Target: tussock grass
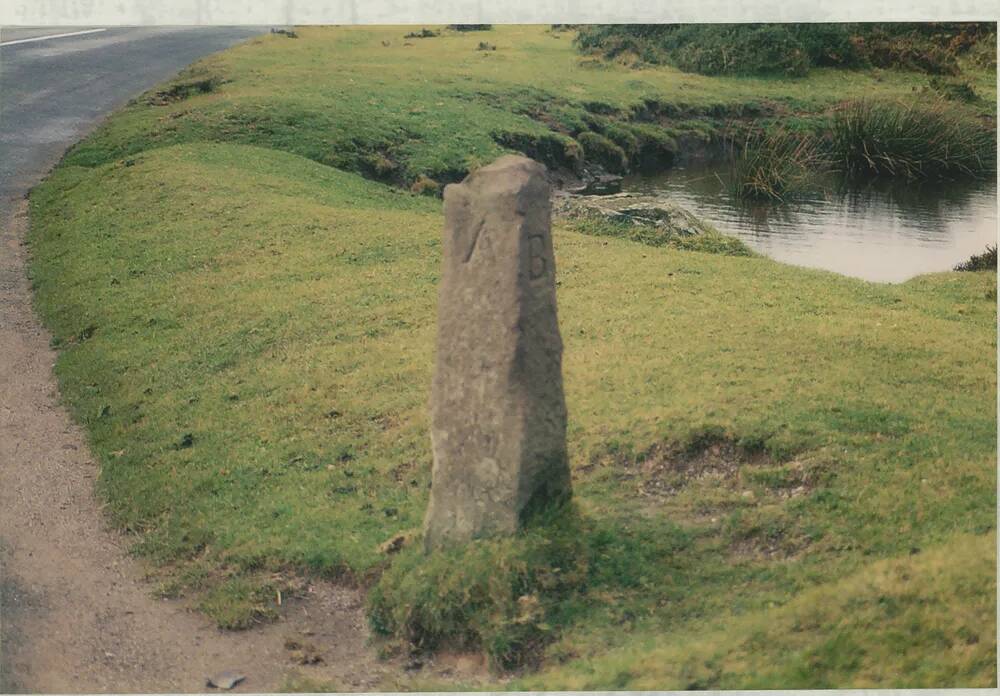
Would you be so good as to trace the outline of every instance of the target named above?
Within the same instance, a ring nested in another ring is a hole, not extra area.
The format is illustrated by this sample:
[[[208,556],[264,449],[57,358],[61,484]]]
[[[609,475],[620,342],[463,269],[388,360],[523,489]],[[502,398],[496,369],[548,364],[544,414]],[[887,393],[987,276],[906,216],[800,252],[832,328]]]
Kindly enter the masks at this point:
[[[740,140],[730,135],[728,147],[730,170],[729,184],[731,194],[738,199],[781,201],[816,188],[822,175],[840,174],[849,177],[898,177],[910,181],[967,177],[982,178],[996,171],[996,131],[939,97],[929,105],[912,102],[890,102],[865,99],[841,104],[834,114],[827,137],[779,128],[752,128]]]
[[[829,160],[815,139],[808,135],[781,130],[765,131],[754,129],[749,132],[740,143],[730,139],[729,150],[730,174],[730,192],[735,198],[783,201],[809,189],[815,184],[816,177],[830,167]]]
[[[906,103],[866,99],[849,102],[838,108],[833,121],[831,149],[839,166],[850,175],[890,175],[913,180],[966,176],[983,177],[996,171],[996,135],[994,130],[981,124],[942,100],[929,104]]]

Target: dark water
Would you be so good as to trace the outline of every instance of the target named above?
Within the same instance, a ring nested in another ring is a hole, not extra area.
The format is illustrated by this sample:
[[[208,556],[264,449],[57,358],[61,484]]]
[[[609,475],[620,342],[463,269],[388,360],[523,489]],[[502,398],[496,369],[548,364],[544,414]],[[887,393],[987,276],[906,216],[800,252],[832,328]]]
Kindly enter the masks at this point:
[[[653,177],[637,177],[624,180],[622,190],[661,194],[711,222],[721,231],[740,238],[756,251],[780,261],[803,266],[819,268],[874,281],[900,282],[922,273],[948,270],[997,241],[997,182],[952,182],[919,185],[878,182],[846,188],[832,178],[820,187],[826,190],[785,204],[746,205],[732,199],[725,183],[728,172],[724,168],[690,164]]]

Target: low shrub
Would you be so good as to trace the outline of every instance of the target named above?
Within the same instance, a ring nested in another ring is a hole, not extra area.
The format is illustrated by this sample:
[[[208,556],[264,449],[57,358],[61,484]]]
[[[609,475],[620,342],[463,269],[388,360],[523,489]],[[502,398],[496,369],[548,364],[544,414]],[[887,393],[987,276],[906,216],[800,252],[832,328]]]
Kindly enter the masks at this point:
[[[670,62],[662,44],[665,37],[676,29],[677,25],[587,25],[580,27],[574,42],[582,51],[599,53],[610,59],[626,57],[652,63],[665,63]]]
[[[967,53],[968,59],[976,66],[990,70],[996,70],[997,64],[997,38],[995,32],[976,43]]]
[[[431,38],[439,36],[440,32],[436,30],[432,30],[425,28],[420,29],[422,30],[410,32],[404,35],[404,38]]]
[[[877,27],[868,33],[855,38],[855,45],[871,65],[877,67],[909,70],[936,75],[953,75],[959,72],[957,56],[947,48],[930,42],[924,38],[913,34],[899,34]]]
[[[447,28],[455,31],[464,32],[484,31],[488,31],[492,29],[492,24],[450,24]]]
[[[831,145],[833,156],[840,167],[849,175],[886,175],[901,176],[911,180],[968,176],[981,177],[995,171],[996,149],[996,136],[994,131],[943,101],[926,104],[858,100],[844,104],[836,112],[833,123]]]
[[[958,57],[968,52],[976,54],[977,46],[995,44],[997,27],[990,23],[900,23],[724,24],[594,25],[581,27],[575,42],[582,51],[599,53],[608,58],[651,63],[668,63],[686,71],[709,74],[802,76],[812,67],[856,68],[870,66],[913,70],[935,75],[956,74],[959,68]]]
[[[808,56],[812,66],[825,67],[856,68],[865,66],[866,60],[852,39],[852,25],[842,24],[815,23],[791,25],[793,33]]]
[[[410,191],[419,195],[436,195],[440,193],[441,189],[441,185],[436,181],[430,178],[425,175],[421,174],[416,179],[410,187]]]
[[[668,35],[664,45],[676,66],[682,70],[708,75],[739,75],[772,74],[794,77],[804,76],[810,67],[809,54],[792,29],[785,25],[687,25]]]
[[[581,28],[576,39],[577,46],[583,51],[600,53],[609,58],[625,58],[650,63],[669,63],[686,71],[712,75],[723,74],[778,74],[800,76],[807,72],[810,62],[809,52],[795,34],[795,25],[767,24],[742,25],[738,24],[690,25],[664,24],[660,25],[596,25]],[[811,44],[814,52],[821,56],[824,52],[815,40]],[[826,52],[832,55],[837,52],[832,49]]]
[[[972,255],[967,261],[955,266],[953,270],[960,271],[997,271],[997,245],[987,245],[986,249],[983,253]]]

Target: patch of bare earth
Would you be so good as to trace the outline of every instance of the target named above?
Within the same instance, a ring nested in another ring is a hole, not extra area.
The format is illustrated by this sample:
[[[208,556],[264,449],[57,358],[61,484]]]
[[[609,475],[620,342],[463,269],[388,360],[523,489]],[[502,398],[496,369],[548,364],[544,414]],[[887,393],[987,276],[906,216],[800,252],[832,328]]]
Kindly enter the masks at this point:
[[[801,461],[778,462],[763,451],[745,449],[729,439],[718,439],[702,446],[686,449],[670,445],[655,446],[637,461],[624,464],[618,472],[618,478],[632,487],[644,513],[657,516],[666,514],[699,525],[717,526],[726,514],[738,509],[751,510],[778,505],[807,493],[817,484],[816,472]],[[729,545],[732,557],[765,560],[793,558],[806,547],[806,543],[787,534],[782,530],[772,529],[738,538]]]
[[[722,440],[691,451],[680,450],[667,447],[656,447],[638,464],[641,475],[640,492],[647,496],[658,497],[673,496],[696,481],[716,481],[733,487],[739,482],[741,469],[745,466],[765,466],[772,462],[765,453],[746,451],[730,441]]]
[[[52,369],[56,356],[49,346],[50,337],[34,316],[26,273],[26,206],[23,202],[8,214],[0,231],[0,551],[0,692],[205,692],[207,677],[229,669],[245,677],[235,691],[273,691],[306,678],[312,683],[335,684],[342,690],[378,690],[385,685],[404,685],[412,676],[404,658],[381,660],[370,643],[360,592],[326,582],[311,582],[299,595],[283,603],[278,621],[240,632],[224,632],[180,599],[155,599],[143,569],[126,553],[130,540],[107,528],[92,488],[99,471],[83,435],[60,404]],[[449,664],[421,666],[422,678],[476,682],[484,676],[479,664]]]

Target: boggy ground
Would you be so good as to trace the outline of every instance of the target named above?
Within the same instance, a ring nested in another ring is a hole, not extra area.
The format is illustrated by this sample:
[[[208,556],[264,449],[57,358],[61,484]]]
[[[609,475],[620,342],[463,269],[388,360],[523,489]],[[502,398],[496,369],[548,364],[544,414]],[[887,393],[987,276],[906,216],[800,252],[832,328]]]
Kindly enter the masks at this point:
[[[993,273],[942,273],[884,286],[747,257],[661,247],[557,226],[554,233],[576,505],[519,539],[424,558],[410,541],[395,555],[379,550],[384,541],[419,530],[429,482],[426,404],[432,353],[441,218],[438,202],[331,167],[353,168],[349,146],[404,120],[411,124],[393,161],[407,172],[396,184],[454,168],[474,147],[484,161],[497,152],[491,124],[540,129],[536,120],[468,98],[470,89],[505,94],[536,88],[603,102],[651,93],[703,103],[756,90],[784,103],[822,105],[877,83],[904,95],[923,77],[826,72],[795,82],[695,77],[665,68],[594,67],[542,28],[504,28],[491,37],[498,51],[475,51],[483,35],[403,40],[399,29],[302,30],[297,39],[266,37],[195,67],[223,75],[218,87],[137,101],[77,149],[32,197],[32,274],[39,309],[53,331],[60,385],[101,466],[98,489],[112,523],[136,536],[135,551],[157,567],[161,594],[183,596],[223,626],[238,628],[264,623],[280,612],[275,598],[301,593],[301,578],[354,583],[367,592],[374,629],[390,634],[382,649],[405,660],[412,642],[431,652],[456,645],[483,652],[530,688],[985,686],[995,684],[996,278]]]

